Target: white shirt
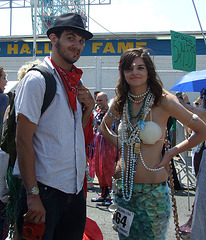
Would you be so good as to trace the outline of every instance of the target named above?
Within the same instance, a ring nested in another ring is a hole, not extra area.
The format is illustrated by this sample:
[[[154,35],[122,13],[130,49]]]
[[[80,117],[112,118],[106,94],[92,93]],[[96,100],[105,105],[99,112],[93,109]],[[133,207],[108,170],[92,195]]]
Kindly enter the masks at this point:
[[[16,117],[20,113],[27,117],[29,120],[37,125],[33,139],[35,154],[35,165],[37,181],[57,189],[66,193],[78,193],[82,189],[85,172],[86,163],[85,148],[85,143],[82,125],[82,111],[81,104],[77,101],[77,111],[73,114],[72,108],[70,106],[67,94],[61,79],[59,75],[51,63],[51,61],[46,56],[44,63],[55,77],[57,84],[57,88],[55,96],[52,102],[41,117],[41,109],[46,86],[44,78],[39,71],[29,71],[22,80],[16,92],[15,103]],[[16,162],[14,172],[15,176],[20,176],[17,160]]]

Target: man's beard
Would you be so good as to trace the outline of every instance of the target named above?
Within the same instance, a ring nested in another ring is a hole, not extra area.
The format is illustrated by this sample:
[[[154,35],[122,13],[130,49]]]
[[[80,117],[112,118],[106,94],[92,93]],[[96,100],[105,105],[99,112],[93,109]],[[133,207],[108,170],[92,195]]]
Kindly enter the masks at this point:
[[[72,64],[76,62],[79,58],[78,56],[78,59],[74,60],[72,59],[67,55],[62,47],[62,45],[59,40],[58,40],[56,44],[56,47],[59,54],[68,64]]]

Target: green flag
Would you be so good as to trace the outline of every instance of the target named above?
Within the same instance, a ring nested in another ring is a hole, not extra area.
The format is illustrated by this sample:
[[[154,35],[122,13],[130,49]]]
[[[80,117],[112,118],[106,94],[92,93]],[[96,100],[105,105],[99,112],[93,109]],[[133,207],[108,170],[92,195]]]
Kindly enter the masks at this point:
[[[173,31],[169,31],[171,32],[171,44],[172,58],[173,68],[178,70],[182,70],[190,72],[191,71],[196,71],[196,41],[195,37],[177,32]]]

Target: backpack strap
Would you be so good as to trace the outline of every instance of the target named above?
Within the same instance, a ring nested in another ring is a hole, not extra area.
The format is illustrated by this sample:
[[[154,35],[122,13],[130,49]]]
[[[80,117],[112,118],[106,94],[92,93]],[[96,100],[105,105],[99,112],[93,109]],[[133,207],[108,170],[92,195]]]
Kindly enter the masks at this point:
[[[55,95],[56,91],[56,81],[54,77],[47,67],[46,67],[42,65],[37,65],[28,70],[28,71],[32,70],[36,70],[38,71],[44,76],[45,80],[46,88],[44,96],[43,104],[41,110],[41,115],[43,114],[48,107],[52,101]]]

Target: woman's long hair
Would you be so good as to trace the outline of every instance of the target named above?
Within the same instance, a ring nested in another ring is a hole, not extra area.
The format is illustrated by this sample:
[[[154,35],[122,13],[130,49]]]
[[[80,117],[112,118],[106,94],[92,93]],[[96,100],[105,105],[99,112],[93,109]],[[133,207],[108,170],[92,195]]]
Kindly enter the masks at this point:
[[[114,100],[116,104],[116,109],[119,113],[121,116],[123,112],[123,107],[126,101],[128,94],[129,88],[130,90],[129,84],[127,83],[125,78],[124,71],[129,69],[134,59],[138,57],[142,58],[146,66],[148,73],[148,83],[150,87],[151,91],[154,95],[154,105],[157,105],[160,101],[162,96],[163,90],[163,85],[159,77],[156,72],[155,67],[146,49],[140,48],[131,48],[133,49],[129,49],[124,52],[120,59],[119,66],[119,71],[120,77],[118,78],[116,87],[115,92],[115,96]]]
[[[4,69],[1,65],[0,67],[0,77],[1,79]],[[0,93],[3,93],[3,91],[0,87]]]

